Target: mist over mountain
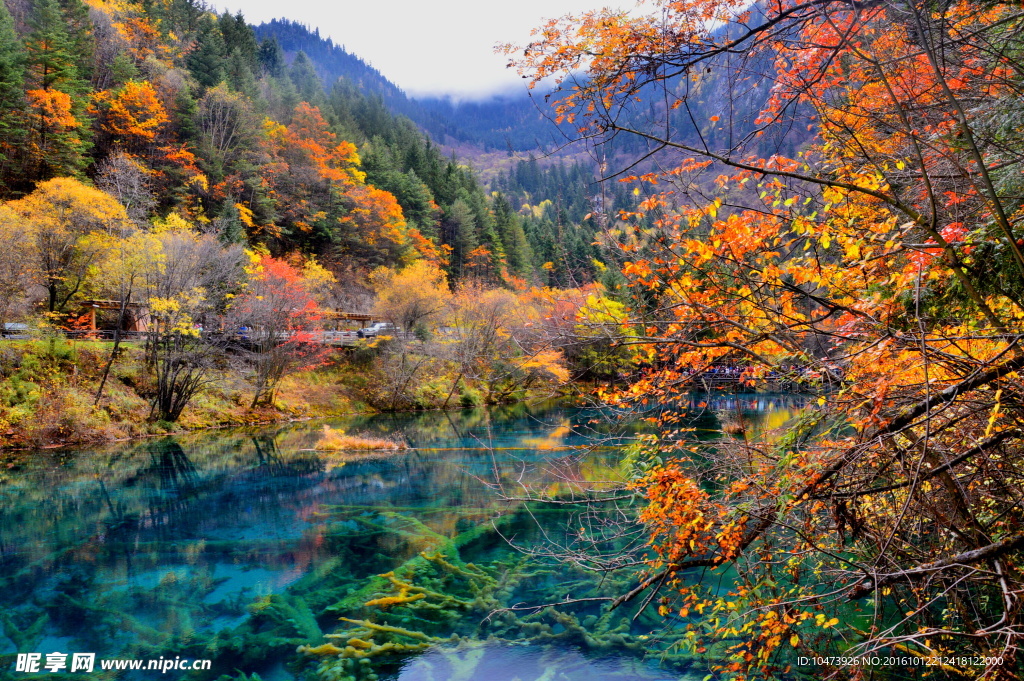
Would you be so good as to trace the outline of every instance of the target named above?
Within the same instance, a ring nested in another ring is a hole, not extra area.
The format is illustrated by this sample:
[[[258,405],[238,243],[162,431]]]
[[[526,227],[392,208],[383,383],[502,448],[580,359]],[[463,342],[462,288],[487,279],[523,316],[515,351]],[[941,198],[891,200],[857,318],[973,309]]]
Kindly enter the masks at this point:
[[[371,98],[378,97],[391,112],[408,117],[439,144],[460,149],[460,156],[471,146],[484,154],[497,152],[545,154],[562,149],[575,134],[569,125],[555,125],[552,108],[540,94],[534,96],[526,89],[474,99],[458,98],[447,95],[412,97],[367,62],[330,39],[321,37],[319,30],[288,19],[276,19],[253,28],[260,39],[276,39],[289,63],[301,52],[307,56],[327,89],[341,78]],[[770,95],[771,74],[774,68],[771,55],[765,53],[747,61],[744,78],[737,82],[727,54],[700,74],[681,76],[673,83],[663,82],[640,89],[635,107],[621,110],[618,122],[626,127],[644,128],[644,121],[668,117],[667,141],[722,151],[741,145],[749,152],[792,154],[810,135],[801,129],[796,130],[789,119],[781,121],[752,142],[749,138],[758,128],[755,121]],[[606,159],[640,156],[659,145],[636,137],[621,136],[601,144],[599,155]],[[669,86],[668,96],[686,99],[686,106],[664,112],[666,97],[652,90]]]
[[[524,87],[521,93],[505,93],[478,100],[456,99],[449,96],[411,97],[378,70],[331,39],[320,36],[319,29],[286,19],[276,19],[253,27],[259,40],[272,39],[277,41],[290,63],[300,51],[308,57],[326,87],[341,79],[348,81],[367,95],[379,97],[392,112],[406,116],[430,134],[440,144],[469,144],[479,146],[485,151],[503,150],[517,152],[549,148],[564,143],[564,137],[545,114],[543,101],[531,98]]]

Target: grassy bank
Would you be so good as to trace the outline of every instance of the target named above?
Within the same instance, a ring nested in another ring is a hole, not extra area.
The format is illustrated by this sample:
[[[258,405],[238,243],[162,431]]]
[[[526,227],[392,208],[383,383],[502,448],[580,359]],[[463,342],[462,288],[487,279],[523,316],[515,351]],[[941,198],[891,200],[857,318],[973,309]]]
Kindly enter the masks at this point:
[[[284,377],[272,405],[249,409],[254,391],[243,370],[228,364],[212,372],[207,383],[174,424],[151,419],[153,379],[145,364],[141,347],[123,345],[98,403],[95,398],[104,365],[111,351],[109,342],[46,340],[5,341],[0,346],[0,438],[3,448],[26,448],[77,444],[234,425],[246,425],[329,416],[371,410],[358,396],[358,386],[365,381],[340,352],[318,368]]]
[[[516,389],[507,389],[508,382],[469,380],[452,364],[408,347],[398,355],[389,347],[371,343],[356,352],[335,351],[315,368],[286,375],[277,387],[272,404],[251,408],[254,392],[249,366],[228,357],[209,373],[208,380],[174,423],[154,419],[151,409],[155,392],[153,371],[147,366],[142,346],[132,344],[122,345],[99,400],[95,398],[112,345],[108,342],[56,339],[0,341],[0,450],[12,451],[55,446],[68,446],[228,426],[251,425],[379,411],[460,408],[550,396],[560,382],[550,380],[522,381],[522,373]]]

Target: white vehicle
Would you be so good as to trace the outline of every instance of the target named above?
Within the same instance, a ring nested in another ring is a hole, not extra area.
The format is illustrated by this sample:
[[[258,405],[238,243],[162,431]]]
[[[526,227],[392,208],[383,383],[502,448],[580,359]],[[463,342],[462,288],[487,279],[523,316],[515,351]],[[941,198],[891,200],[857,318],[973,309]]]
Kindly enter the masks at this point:
[[[0,329],[0,337],[14,339],[26,339],[30,337],[29,333],[31,329],[27,324],[21,323],[4,323]]]
[[[359,329],[357,333],[359,338],[373,338],[382,335],[395,335],[399,333],[398,327],[389,322],[377,322],[363,329]]]

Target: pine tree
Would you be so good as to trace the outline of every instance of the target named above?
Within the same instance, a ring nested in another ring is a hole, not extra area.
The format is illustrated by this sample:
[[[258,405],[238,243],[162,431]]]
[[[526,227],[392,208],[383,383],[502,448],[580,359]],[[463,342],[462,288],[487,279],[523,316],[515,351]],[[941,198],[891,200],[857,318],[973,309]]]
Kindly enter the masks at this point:
[[[6,189],[13,170],[13,161],[25,139],[24,121],[20,114],[24,107],[23,83],[25,55],[20,41],[15,31],[13,19],[4,4],[0,2],[0,188]]]
[[[198,23],[194,47],[186,59],[186,65],[189,71],[200,85],[204,88],[216,87],[225,77],[224,69],[225,47],[223,36],[219,27],[209,15],[204,15]]]
[[[456,200],[446,212],[444,220],[444,242],[452,247],[451,266],[451,274],[453,279],[461,279],[465,273],[465,268],[468,264],[468,256],[478,245],[476,232],[477,228],[472,209],[462,198]]]
[[[257,57],[258,65],[264,73],[273,77],[279,77],[284,74],[285,60],[284,53],[278,41],[274,38],[266,38],[260,42],[257,52]]]
[[[252,29],[246,22],[240,11],[233,16],[225,12],[219,19],[219,26],[223,39],[226,54],[230,54],[237,50],[241,57],[251,70],[255,70],[258,65],[258,45],[255,34]]]
[[[69,35],[62,11],[56,0],[39,0],[35,8],[31,32],[26,42],[27,63],[26,86],[29,132],[28,156],[29,172],[38,180],[63,175],[77,175],[87,163],[86,153],[89,145],[84,94],[89,91],[88,83],[81,78],[76,64],[75,43]]]
[[[85,82],[89,82],[93,76],[94,68],[95,40],[93,34],[93,26],[89,16],[89,7],[80,0],[58,0],[64,18],[68,34],[70,52],[75,64],[78,76]]]
[[[28,88],[47,90],[57,88],[70,94],[84,94],[88,89],[88,85],[81,78],[75,61],[74,44],[68,33],[66,24],[60,6],[56,0],[38,0],[31,24],[32,30],[27,39],[26,44],[28,56]]]
[[[241,49],[236,47],[231,52],[226,61],[225,77],[228,83],[235,91],[243,93],[249,98],[255,100],[259,97],[255,76],[247,58],[243,53]]]
[[[225,201],[220,211],[216,222],[218,237],[222,243],[228,244],[245,243],[246,239],[246,233],[241,218],[240,213],[233,198],[229,196]]]
[[[497,194],[492,201],[496,232],[503,243],[509,269],[515,273],[523,275],[529,274],[533,268],[533,254],[519,218],[508,199],[503,194]]]
[[[300,101],[304,101],[323,110],[327,109],[322,86],[313,64],[306,54],[300,50],[296,56],[289,70],[289,75],[300,97]]]

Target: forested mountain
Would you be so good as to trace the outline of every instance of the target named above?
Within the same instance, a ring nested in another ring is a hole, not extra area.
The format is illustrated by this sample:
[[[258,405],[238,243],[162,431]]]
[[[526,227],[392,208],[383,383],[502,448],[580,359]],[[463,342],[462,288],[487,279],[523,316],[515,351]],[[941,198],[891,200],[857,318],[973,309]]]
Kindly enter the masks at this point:
[[[339,79],[343,78],[355,85],[364,93],[380,95],[389,106],[395,107],[396,103],[407,99],[405,93],[376,69],[329,38],[320,37],[319,27],[309,27],[301,23],[281,18],[253,26],[254,33],[259,41],[277,41],[289,63],[301,52],[311,60],[317,73],[328,89]]]
[[[477,101],[458,101],[448,97],[412,98],[378,71],[328,38],[321,37],[318,29],[285,19],[276,19],[253,28],[260,40],[277,40],[289,62],[301,52],[309,58],[326,87],[330,88],[337,80],[343,79],[353,83],[367,96],[379,96],[391,111],[406,116],[419,125],[440,143],[459,142],[476,145],[486,150],[532,151],[541,148],[552,148],[564,143],[564,137],[545,113],[546,104],[534,102],[525,91],[495,96]]]
[[[6,0],[0,12],[0,189],[4,200],[29,195],[40,182],[65,176],[87,181],[117,197],[139,223],[175,216],[228,243],[260,244],[275,254],[301,253],[315,256],[337,271],[368,271],[377,265],[401,265],[421,257],[443,264],[453,283],[468,276],[497,284],[590,276],[576,272],[570,277],[565,257],[548,265],[531,251],[519,214],[487,193],[470,170],[442,154],[413,122],[394,111],[412,102],[375,70],[337,46],[293,23],[279,21],[255,31],[240,14],[216,14],[194,0],[177,0],[156,4],[126,0]],[[556,219],[530,228],[539,244],[572,226]]]
[[[422,257],[443,264],[453,284],[467,277],[507,286],[520,281],[571,287],[598,278],[614,255],[599,248],[599,233],[635,201],[618,182],[599,187],[594,165],[534,159],[520,161],[484,188],[472,170],[443,155],[429,137],[494,150],[543,150],[564,142],[565,138],[527,95],[476,102],[410,98],[381,73],[314,30],[284,19],[252,28],[241,14],[216,14],[193,0],[173,0],[158,5],[128,0],[5,0],[0,26],[0,189],[5,199],[28,195],[39,182],[60,176],[87,179],[116,196],[139,222],[176,215],[229,243],[261,244],[275,254],[302,253],[315,256],[336,270],[366,272],[378,265],[400,265]],[[679,77],[677,89],[688,89],[689,107],[672,114],[672,139],[716,148],[730,145],[719,130],[748,131],[768,92],[764,85],[741,88],[712,69],[696,78]],[[604,141],[601,153],[607,158],[635,154],[652,143],[634,138]],[[623,123],[659,115],[656,103],[624,112]],[[731,119],[726,129],[715,122],[727,110]],[[720,91],[737,93],[729,102],[715,94]]]
[[[561,161],[545,165],[532,155],[526,160],[517,161],[509,172],[499,172],[492,185],[496,195],[496,214],[499,201],[505,202],[522,216],[523,226],[537,266],[547,272],[547,285],[568,288],[597,277],[606,271],[606,261],[615,258],[617,251],[600,247],[601,234],[610,219],[621,211],[631,209],[635,202],[625,184],[613,182],[599,186],[593,169],[578,162],[568,163]]]

